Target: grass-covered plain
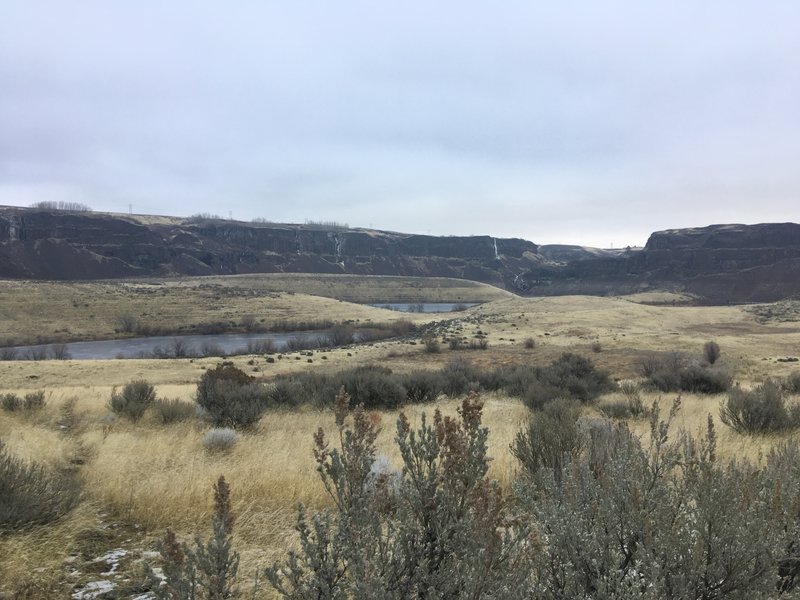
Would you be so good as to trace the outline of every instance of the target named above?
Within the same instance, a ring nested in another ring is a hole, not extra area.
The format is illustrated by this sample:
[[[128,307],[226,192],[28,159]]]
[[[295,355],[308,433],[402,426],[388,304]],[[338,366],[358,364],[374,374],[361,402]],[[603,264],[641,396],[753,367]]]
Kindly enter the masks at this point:
[[[45,390],[46,408],[35,412],[0,412],[0,437],[10,452],[53,469],[75,471],[84,484],[80,505],[55,523],[0,534],[0,594],[16,597],[64,597],[87,582],[102,579],[109,565],[95,559],[114,549],[125,549],[119,570],[133,587],[142,572],[141,562],[168,525],[188,540],[196,533],[208,536],[212,485],[222,473],[231,486],[237,522],[234,536],[241,556],[240,579],[248,588],[258,570],[280,557],[295,543],[294,516],[298,501],[316,509],[330,505],[317,476],[312,455],[312,436],[319,426],[332,433],[335,419],[330,411],[306,407],[268,410],[256,427],[240,432],[238,443],[228,452],[208,452],[202,440],[211,425],[197,418],[164,426],[150,413],[136,423],[110,417],[107,404],[113,389],[140,378],[155,384],[158,396],[192,403],[198,379],[220,359],[194,359],[86,361],[0,361],[0,394]],[[458,355],[486,369],[504,365],[544,365],[568,350],[588,357],[618,380],[638,379],[637,364],[647,352],[680,352],[701,359],[704,343],[712,339],[722,348],[720,361],[743,387],[751,387],[771,377],[787,377],[799,364],[785,361],[800,349],[800,326],[794,322],[758,322],[751,311],[736,307],[673,306],[662,298],[659,305],[644,304],[642,298],[515,298],[499,292],[483,305],[458,314],[412,316],[421,326],[440,321],[431,331],[437,338],[487,339],[486,351],[452,350],[443,340],[440,353],[426,352],[420,336],[302,354],[288,353],[270,363],[267,356],[243,356],[230,359],[237,367],[262,381],[277,375],[308,370],[331,372],[359,365],[383,365],[396,372],[439,368]],[[175,319],[177,310],[203,287],[197,281],[155,285],[142,282],[74,284],[82,295],[81,285],[92,286],[90,296],[69,296],[72,284],[23,284],[45,305],[65,310],[48,312],[72,331],[96,335],[106,332],[115,314],[131,311],[134,303],[156,321]],[[245,295],[249,283],[232,285],[235,293],[217,291],[197,304],[203,308],[185,319],[234,320],[248,313],[260,318],[310,318],[386,320],[408,316],[304,294],[280,294],[272,290]],[[777,442],[795,437],[795,433],[756,437],[738,435],[718,421],[719,404],[723,396],[684,395],[675,426],[694,432],[705,427],[709,413],[717,424],[720,456],[756,459]],[[499,393],[485,393],[485,423],[490,429],[490,476],[508,489],[518,467],[508,448],[530,411],[518,400]],[[26,324],[30,313],[19,304],[1,304],[3,323],[11,323],[13,336],[50,335],[47,324]],[[372,413],[382,427],[377,447],[394,464],[400,463],[393,440],[397,410]],[[645,406],[658,399],[666,409],[676,394],[642,392]],[[435,406],[409,405],[401,409],[415,422]],[[84,308],[105,317],[103,328],[92,329]],[[441,397],[437,405],[446,413],[454,413],[459,400]],[[629,423],[637,435],[648,435],[644,419]],[[621,399],[621,391],[601,397],[600,404]],[[59,290],[58,305],[47,304],[52,290]],[[451,301],[456,297],[421,297],[414,299]],[[267,586],[260,585],[260,595],[270,597]],[[586,407],[587,414],[600,415],[595,407]],[[458,300],[490,299],[473,295]],[[144,286],[148,293],[131,292]]]

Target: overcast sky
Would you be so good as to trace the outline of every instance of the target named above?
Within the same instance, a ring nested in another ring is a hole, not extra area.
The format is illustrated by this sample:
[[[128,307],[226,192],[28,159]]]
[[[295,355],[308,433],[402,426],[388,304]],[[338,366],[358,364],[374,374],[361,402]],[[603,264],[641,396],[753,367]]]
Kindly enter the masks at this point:
[[[121,0],[1,0],[0,5],[0,203],[23,206],[42,200],[79,202],[108,211],[185,215],[206,212],[247,220],[256,217],[277,221],[333,220],[359,226],[418,233],[522,237],[538,243],[570,243],[608,247],[642,244],[651,231],[677,227],[800,220],[800,1],[682,1],[417,1]]]

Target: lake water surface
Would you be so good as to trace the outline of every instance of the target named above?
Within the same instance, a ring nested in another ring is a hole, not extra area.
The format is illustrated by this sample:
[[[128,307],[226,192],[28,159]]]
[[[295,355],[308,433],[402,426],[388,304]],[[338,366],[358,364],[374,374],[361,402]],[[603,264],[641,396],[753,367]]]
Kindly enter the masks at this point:
[[[204,335],[162,336],[99,341],[73,342],[65,344],[68,357],[77,360],[151,357],[158,354],[173,355],[176,343],[181,344],[187,356],[199,354],[238,354],[245,353],[248,345],[270,340],[275,351],[282,351],[286,350],[290,340],[313,341],[321,336],[322,332],[296,332],[294,333],[256,334],[222,334]],[[18,358],[25,359],[43,352],[47,353],[51,346],[46,345],[16,347]]]
[[[445,303],[385,303],[371,304],[370,306],[403,312],[430,313],[440,313],[453,312],[478,305],[478,303]]]
[[[251,345],[261,342],[271,343],[274,351],[285,351],[292,340],[303,342],[313,342],[325,333],[312,331],[308,332],[245,334],[240,333],[173,336],[160,336],[98,341],[74,342],[65,344],[66,353],[70,359],[85,360],[99,360],[121,358],[147,358],[155,356],[171,356],[175,354],[176,345],[180,345],[186,356],[199,355],[211,355],[244,354]],[[475,306],[479,303],[379,303],[371,306],[403,312],[432,313],[445,313]],[[15,346],[17,359],[37,359],[52,358],[51,345]],[[257,350],[253,353],[261,353]]]

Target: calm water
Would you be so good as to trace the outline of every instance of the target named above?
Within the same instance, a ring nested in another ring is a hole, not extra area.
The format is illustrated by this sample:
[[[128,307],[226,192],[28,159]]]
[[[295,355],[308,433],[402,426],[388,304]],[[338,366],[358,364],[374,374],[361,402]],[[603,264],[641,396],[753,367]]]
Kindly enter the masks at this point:
[[[445,313],[472,307],[478,305],[478,303],[378,303],[370,306],[403,312],[432,313]]]
[[[248,345],[270,340],[275,351],[285,351],[290,340],[311,341],[319,338],[321,334],[317,332],[301,332],[285,334],[225,334],[174,336],[163,336],[102,341],[74,342],[65,344],[70,359],[104,359],[149,357],[160,354],[173,355],[176,343],[183,345],[187,356],[202,353],[213,354],[230,354],[245,353]],[[25,359],[30,357],[32,353],[49,352],[50,345],[16,347],[18,358]],[[214,352],[203,352],[212,348]]]
[[[128,358],[147,358],[160,355],[167,356],[175,355],[176,343],[183,347],[185,355],[211,355],[244,354],[250,345],[263,342],[271,343],[273,351],[285,351],[291,340],[309,342],[319,339],[323,332],[302,332],[266,334],[221,334],[174,336],[160,336],[100,341],[74,342],[65,344],[69,358],[78,360]],[[403,312],[434,313],[445,313],[475,306],[479,303],[379,303],[371,306]],[[51,345],[15,346],[17,359],[35,359],[52,358]],[[264,349],[252,348],[255,353],[262,353]]]

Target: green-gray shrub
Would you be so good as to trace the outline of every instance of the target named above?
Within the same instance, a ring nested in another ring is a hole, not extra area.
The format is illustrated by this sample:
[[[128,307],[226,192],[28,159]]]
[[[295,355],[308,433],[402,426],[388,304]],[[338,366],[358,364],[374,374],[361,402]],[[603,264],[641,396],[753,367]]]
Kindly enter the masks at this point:
[[[744,390],[738,387],[731,390],[726,400],[720,404],[720,417],[723,422],[739,433],[748,434],[761,434],[797,428],[800,424],[796,419],[796,411],[788,412],[781,385],[776,380],[768,380],[762,384],[751,390]]]
[[[162,572],[158,573],[150,564],[144,564],[149,585],[157,600],[221,600],[239,596],[235,583],[239,562],[239,555],[233,550],[232,535],[235,518],[231,509],[230,488],[222,475],[214,486],[214,512],[212,518],[213,535],[205,544],[198,536],[193,547],[179,542],[175,534],[169,528],[157,546],[163,560]]]
[[[108,405],[110,410],[117,415],[124,416],[135,422],[139,420],[156,399],[155,387],[145,380],[136,380],[125,385],[119,394],[116,390],[113,391]]]
[[[640,371],[647,379],[647,386],[653,389],[664,392],[676,392],[681,391],[706,394],[717,394],[729,390],[734,379],[731,374],[725,367],[703,365],[690,361],[683,355],[674,352],[664,354],[650,353],[641,358],[638,364]]]
[[[374,366],[365,366],[341,372],[334,379],[333,384],[336,390],[343,387],[354,403],[363,406],[368,409],[381,408],[395,409],[406,402],[406,391],[403,387],[399,377],[393,376],[391,369]],[[328,398],[333,398],[335,394],[331,394]]]
[[[10,454],[0,439],[0,529],[17,529],[28,525],[49,523],[61,517],[71,510],[79,502],[80,488],[78,480],[72,474],[54,472],[39,464],[26,462]]]
[[[44,391],[40,390],[36,392],[31,392],[26,394],[23,401],[23,409],[29,411],[37,411],[43,409],[46,405],[45,395]]]
[[[800,394],[800,371],[795,371],[789,375],[786,379],[784,383],[784,388],[788,394]]]
[[[646,417],[649,413],[642,399],[639,386],[635,383],[630,381],[625,381],[618,386],[624,398],[620,400],[602,402],[597,408],[610,418],[621,419],[634,419]]]
[[[165,425],[188,420],[194,417],[196,413],[196,409],[194,405],[179,399],[161,399],[157,398],[152,405],[152,412],[157,420],[161,423]]]
[[[228,428],[214,428],[205,433],[202,440],[203,447],[210,452],[222,452],[231,450],[238,443],[238,435],[234,429]]]
[[[438,340],[435,336],[426,336],[423,340],[424,347],[426,352],[431,353],[439,353],[441,350],[440,344]]]
[[[521,506],[537,522],[539,535],[546,541],[531,568],[528,598],[643,598],[653,600],[664,598],[773,598],[781,587],[790,587],[791,545],[796,538],[800,493],[796,466],[787,465],[791,455],[776,456],[772,464],[760,469],[745,462],[719,462],[716,456],[716,436],[711,419],[706,435],[697,440],[681,434],[672,439],[669,419],[661,421],[655,406],[651,416],[651,436],[646,447],[623,426],[593,427],[586,434],[584,449],[566,457],[559,476],[544,466],[517,481],[516,488]]]
[[[585,441],[579,431],[577,420],[580,413],[580,406],[576,401],[562,400],[553,400],[543,406],[542,410],[530,417],[526,426],[517,433],[511,447],[511,452],[529,474],[533,474],[544,468],[553,470],[556,477],[560,478],[563,464],[581,452]]]
[[[23,402],[21,398],[15,394],[11,393],[7,393],[0,396],[0,406],[4,411],[9,412],[15,412],[21,410],[23,406]]]
[[[404,467],[394,478],[375,478],[373,472],[378,431],[362,408],[352,412],[352,426],[346,426],[349,401],[345,394],[339,394],[335,411],[340,447],[330,448],[323,431],[315,435],[315,456],[322,481],[334,504],[333,510],[323,510],[309,517],[301,505],[296,526],[301,538],[298,551],[289,553],[286,561],[267,570],[266,575],[277,592],[284,598],[387,598],[393,600],[412,598],[525,598],[532,544],[529,526],[522,520],[516,521],[497,484],[486,479],[488,467],[487,446],[488,431],[481,424],[481,407],[474,397],[465,400],[457,418],[443,417],[437,410],[431,424],[425,418],[415,432],[402,414],[397,423],[397,440]]]
[[[22,398],[15,394],[11,393],[0,395],[0,408],[6,412],[29,411],[37,411],[43,408],[46,404],[44,391],[29,392]]]
[[[716,363],[720,356],[721,352],[719,344],[713,341],[709,341],[704,344],[703,351],[703,355],[705,359],[708,363],[712,365]]]
[[[257,423],[271,402],[270,389],[232,365],[221,364],[215,368],[204,372],[197,386],[196,400],[217,427],[247,427]]]
[[[207,402],[203,407],[214,424],[220,427],[244,428],[252,426],[259,421],[270,404],[270,390],[265,385],[258,383],[241,384],[230,380],[218,380],[211,385],[206,398]]]
[[[402,384],[406,392],[406,398],[408,402],[415,403],[430,403],[435,402],[442,390],[443,382],[441,375],[437,372],[424,370],[417,370],[409,373],[405,374],[402,380]]]
[[[478,386],[479,374],[477,370],[470,361],[461,358],[456,358],[448,362],[441,371],[443,379],[443,393],[450,397],[454,397],[462,395]]]

